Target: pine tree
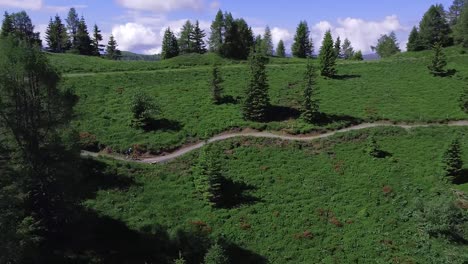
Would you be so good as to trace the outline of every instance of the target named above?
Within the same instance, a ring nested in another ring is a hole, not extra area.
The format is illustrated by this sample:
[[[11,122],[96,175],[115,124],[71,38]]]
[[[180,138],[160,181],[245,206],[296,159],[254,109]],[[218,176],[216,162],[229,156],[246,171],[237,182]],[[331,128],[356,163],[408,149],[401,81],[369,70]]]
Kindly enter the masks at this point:
[[[67,23],[67,27],[69,32],[70,42],[72,43],[72,47],[73,49],[77,49],[77,37],[78,29],[80,22],[78,15],[75,8],[71,8],[69,11],[66,21]]]
[[[329,32],[328,30],[325,34],[320,51],[319,55],[320,63],[320,67],[321,75],[324,76],[329,77],[333,77],[336,73],[336,56],[333,45],[333,41],[330,30]]]
[[[75,50],[81,55],[92,55],[93,53],[92,41],[89,35],[88,29],[86,23],[84,19],[84,17],[83,16],[80,20],[78,25],[78,29],[76,35]]]
[[[194,26],[193,33],[193,38],[192,36],[193,42],[193,51],[197,53],[202,54],[206,53],[206,48],[205,44],[204,39],[206,36],[206,35],[203,29],[202,31],[199,25],[199,21],[197,20]]]
[[[31,19],[25,11],[23,11],[16,13],[12,13],[5,17],[2,26],[2,32],[5,31],[5,35],[11,36],[17,40],[19,40],[31,46],[37,46],[42,47],[42,42],[39,32],[34,32],[35,27],[32,23]],[[7,15],[7,13],[4,14]]]
[[[167,28],[165,32],[162,44],[162,49],[161,58],[163,59],[167,59],[175,57],[179,55],[179,49],[177,40],[175,36],[170,29],[171,28]]]
[[[211,29],[211,34],[209,40],[209,48],[211,52],[221,53],[224,38],[225,30],[225,24],[223,12],[220,9],[217,13],[215,20],[212,22]]]
[[[337,37],[337,38],[334,45],[334,51],[337,59],[342,57],[341,50],[341,41],[340,37]]]
[[[461,149],[460,140],[456,137],[451,143],[449,147],[444,154],[442,159],[444,171],[446,176],[456,177],[459,176],[463,166],[463,162],[461,156]]]
[[[408,42],[407,45],[407,50],[410,51],[419,51],[424,49],[424,48],[421,43],[419,36],[419,32],[417,28],[415,27],[414,26],[409,36]]]
[[[445,55],[443,51],[442,45],[440,43],[436,43],[433,48],[433,56],[432,60],[431,65],[428,66],[428,68],[433,75],[436,76],[444,76],[446,72],[445,68],[447,64],[446,56]]]
[[[255,51],[260,53],[264,56],[266,56],[266,53],[264,49],[262,36],[260,34],[256,36],[254,42],[254,47]]]
[[[222,176],[222,170],[220,161],[218,152],[217,153],[209,147],[206,147],[201,150],[198,161],[192,170],[194,177],[194,181],[196,189],[202,196],[205,201],[212,206],[216,206],[219,205],[222,199],[222,192],[221,188]]]
[[[354,51],[352,45],[351,47],[351,42],[346,38],[344,41],[342,48],[342,50],[343,58],[347,60],[350,59],[352,59],[354,56]]]
[[[113,35],[111,35],[109,39],[108,46],[107,44],[106,51],[106,56],[107,58],[112,60],[116,60],[120,59],[121,55],[121,51],[117,49],[117,43]]]
[[[374,48],[374,46],[371,47],[373,51],[376,51],[379,56],[383,58],[389,57],[401,51],[394,32],[391,32],[390,35],[382,35],[379,39],[377,44]]]
[[[65,26],[62,22],[60,17],[57,14],[54,21],[51,17],[48,27],[46,31],[46,40],[48,44],[49,51],[59,53],[64,52],[69,49],[70,45],[68,35]]]
[[[193,31],[194,29],[192,24],[188,19],[181,29],[180,36],[178,42],[178,43],[180,54],[184,54],[193,53],[194,51],[194,46]]]
[[[212,89],[212,99],[215,104],[219,104],[222,103],[223,99],[223,87],[220,85],[224,82],[223,81],[220,75],[220,71],[218,66],[214,64],[212,71],[212,79],[211,83]]]
[[[8,12],[5,11],[4,15],[4,19],[2,25],[1,32],[1,36],[5,37],[10,35],[14,33],[14,28],[12,18],[8,13]]]
[[[457,44],[461,44],[463,47],[468,48],[468,4],[466,4],[457,23],[454,27],[454,37],[455,41]]]
[[[244,102],[243,111],[244,118],[247,120],[258,121],[262,122],[267,120],[267,117],[270,106],[270,101],[268,91],[269,90],[266,73],[265,64],[266,59],[262,55],[261,53],[256,52],[252,52],[249,59],[250,67],[250,78],[249,85],[246,92],[246,98]]]
[[[265,29],[265,31],[262,42],[262,49],[265,53],[265,55],[269,57],[273,56],[274,52],[273,48],[274,50],[272,39],[272,34],[270,28],[267,26]]]
[[[311,57],[312,56],[313,44],[310,38],[310,32],[306,21],[301,21],[298,26],[296,32],[296,34],[294,38],[294,42],[292,48],[292,52],[294,57],[303,58]]]
[[[360,61],[364,60],[362,52],[360,50],[356,52],[353,57],[353,60]]]
[[[244,19],[234,19],[230,13],[227,13],[224,15],[226,28],[224,42],[222,48],[222,55],[227,58],[238,59],[247,59],[249,55],[250,50],[255,44],[254,38],[252,30],[248,25]]]
[[[375,139],[374,135],[372,135],[368,137],[368,142],[366,146],[366,150],[365,150],[367,154],[375,158],[379,158],[383,157],[383,153],[384,154],[380,147],[377,143],[376,139]]]
[[[214,244],[208,251],[205,256],[204,259],[204,264],[229,264],[230,262],[223,247],[218,244]]]
[[[442,5],[432,5],[429,9],[425,14],[419,26],[419,36],[422,46],[426,49],[431,49],[435,43],[440,43],[443,47],[447,46],[451,44],[450,33],[451,31],[448,23],[446,17],[445,12]]]
[[[276,50],[276,56],[282,58],[286,57],[286,53],[284,44],[283,40],[280,40],[278,43]]]
[[[450,26],[453,26],[457,24],[458,20],[459,19],[464,8],[468,5],[468,1],[466,0],[454,0],[452,5],[450,7],[448,13],[447,11],[447,15]]]
[[[104,45],[100,44],[100,40],[101,42],[103,39],[101,32],[97,25],[95,23],[93,30],[92,47],[93,45],[93,55],[95,56],[99,56],[102,54],[100,53],[104,51]]]
[[[316,73],[312,63],[308,60],[305,77],[304,99],[302,117],[305,121],[309,123],[313,123],[319,121],[320,116],[319,105],[319,100],[316,98],[317,94],[317,89],[314,87],[316,83],[315,82]]]
[[[468,87],[466,87],[463,91],[460,97],[459,101],[459,105],[462,111],[468,114]]]

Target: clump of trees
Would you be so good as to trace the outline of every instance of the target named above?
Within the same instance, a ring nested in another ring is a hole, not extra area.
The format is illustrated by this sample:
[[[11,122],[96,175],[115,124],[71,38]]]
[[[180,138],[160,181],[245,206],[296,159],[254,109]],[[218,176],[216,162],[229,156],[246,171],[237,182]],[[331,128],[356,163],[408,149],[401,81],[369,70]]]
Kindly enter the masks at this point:
[[[465,2],[464,7],[459,9],[462,10],[457,17],[456,15],[454,19],[455,23],[453,27],[454,29],[454,40],[456,44],[459,44],[466,48],[468,48],[468,3]]]
[[[312,57],[313,51],[313,42],[311,38],[310,37],[310,33],[308,25],[306,21],[301,21],[298,26],[296,30],[296,33],[294,38],[294,42],[292,46],[292,53],[294,57],[303,58],[305,58]]]
[[[11,37],[19,41],[24,42],[28,45],[42,47],[42,41],[40,38],[40,33],[34,31],[35,28],[29,16],[25,11],[22,11],[17,13],[12,13],[10,14],[6,12],[4,14],[4,19],[2,23],[1,36],[6,37]]]
[[[392,31],[389,35],[383,34],[378,40],[378,42],[376,46],[371,46],[371,49],[377,53],[380,57],[384,58],[389,57],[397,53],[401,52],[396,36],[397,35],[393,32]]]
[[[167,59],[172,58],[178,56],[180,51],[178,41],[176,37],[170,28],[167,28],[164,34],[162,45],[162,49],[161,58],[163,59]]]
[[[188,19],[181,29],[180,38],[179,36],[178,42],[179,52],[180,54],[197,53],[201,54],[206,53],[207,50],[205,44],[204,39],[206,36],[205,32],[200,28],[198,19],[193,25]]]
[[[243,110],[243,115],[246,120],[257,121],[262,122],[267,120],[268,112],[270,108],[270,100],[268,92],[269,88],[266,72],[265,65],[266,58],[259,52],[253,51],[250,56],[249,60],[250,68],[250,77],[249,84],[246,91],[246,97],[244,101]]]

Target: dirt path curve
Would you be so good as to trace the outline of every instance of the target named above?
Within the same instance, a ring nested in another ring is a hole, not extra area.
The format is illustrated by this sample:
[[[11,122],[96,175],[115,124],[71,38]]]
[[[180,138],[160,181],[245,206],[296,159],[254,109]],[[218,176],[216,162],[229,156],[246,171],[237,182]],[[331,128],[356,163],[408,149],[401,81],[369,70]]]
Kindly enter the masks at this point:
[[[239,132],[220,134],[209,139],[190,146],[183,147],[169,154],[140,160],[131,160],[134,162],[151,164],[162,163],[170,161],[197,149],[199,149],[208,144],[215,142],[237,137],[246,137],[269,138],[296,141],[308,141],[330,137],[336,134],[357,130],[376,127],[398,127],[406,129],[418,128],[419,127],[442,126],[468,126],[468,120],[464,120],[460,121],[452,121],[445,124],[430,123],[426,124],[395,124],[384,122],[365,123],[338,130],[316,135],[307,136],[301,135],[282,135],[269,132]],[[97,157],[101,154],[86,151],[82,151],[82,156],[93,157]],[[103,155],[119,160],[130,161],[121,156]]]

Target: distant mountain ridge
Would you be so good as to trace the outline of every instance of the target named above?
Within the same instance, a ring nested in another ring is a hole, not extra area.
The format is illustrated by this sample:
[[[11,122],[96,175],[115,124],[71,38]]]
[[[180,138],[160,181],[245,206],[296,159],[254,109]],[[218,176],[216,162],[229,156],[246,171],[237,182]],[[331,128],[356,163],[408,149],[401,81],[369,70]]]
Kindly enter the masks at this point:
[[[122,55],[121,60],[134,61],[159,61],[160,59],[160,55],[156,54],[157,55],[149,55],[139,54],[127,51],[121,51]]]

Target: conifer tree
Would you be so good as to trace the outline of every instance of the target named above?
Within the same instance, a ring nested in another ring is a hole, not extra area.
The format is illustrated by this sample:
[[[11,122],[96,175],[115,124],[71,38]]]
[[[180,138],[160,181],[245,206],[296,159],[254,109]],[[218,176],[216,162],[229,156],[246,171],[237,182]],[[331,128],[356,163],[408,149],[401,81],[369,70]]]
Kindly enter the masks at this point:
[[[184,54],[193,53],[194,51],[194,38],[193,40],[194,33],[193,35],[194,28],[192,24],[188,19],[181,29],[180,36],[178,42],[178,43],[180,54]]]
[[[333,45],[333,40],[331,34],[332,33],[328,30],[325,34],[321,49],[320,50],[319,56],[320,62],[320,71],[322,76],[331,77],[333,77],[336,73],[336,68],[335,70],[336,62],[336,56]]]
[[[265,65],[266,58],[262,54],[258,52],[252,52],[249,59],[250,67],[250,78],[249,85],[246,91],[246,97],[244,102],[243,111],[244,118],[247,120],[258,121],[262,122],[267,120],[267,117],[270,106],[270,101],[268,91],[269,89],[266,72]]]
[[[255,51],[260,53],[264,56],[266,56],[266,53],[264,49],[262,36],[260,34],[256,36],[254,42],[254,47]]]
[[[100,56],[101,52],[105,51],[104,50],[104,45],[100,44],[100,40],[101,42],[103,39],[101,32],[101,31],[95,23],[93,30],[93,36],[92,40],[93,54],[95,56]]]
[[[4,19],[2,25],[1,32],[1,36],[5,37],[10,35],[14,33],[14,29],[12,17],[5,11],[4,15]]]
[[[454,27],[454,37],[455,41],[457,44],[461,44],[463,47],[468,48],[468,2],[464,7],[463,11],[460,16],[457,23]]]
[[[206,48],[205,44],[204,39],[206,36],[206,35],[203,29],[202,31],[199,25],[199,21],[197,20],[194,26],[193,31],[193,51],[197,53],[202,54],[206,53]]]
[[[340,37],[337,37],[337,38],[334,44],[334,51],[337,59],[342,57],[341,50],[341,41]]]
[[[311,57],[312,56],[313,44],[310,38],[310,32],[306,21],[301,21],[298,26],[296,32],[296,34],[294,38],[294,42],[292,48],[292,52],[294,57],[303,58]]]
[[[278,43],[276,50],[276,56],[282,58],[286,57],[286,53],[284,44],[283,40],[280,40]]]
[[[449,147],[444,154],[442,159],[444,171],[446,176],[455,177],[459,176],[463,166],[463,162],[461,156],[461,149],[460,140],[456,137],[451,143]]]
[[[419,51],[424,49],[424,48],[421,43],[419,36],[419,32],[417,28],[415,27],[414,26],[409,36],[408,42],[407,45],[407,50],[410,51]]]
[[[468,0],[454,0],[447,13],[447,15],[450,26],[453,26],[457,24],[463,10],[468,4]]]
[[[214,64],[212,71],[212,79],[211,83],[212,89],[212,99],[215,104],[219,104],[222,103],[223,99],[223,88],[221,85],[223,82],[222,78],[220,75],[220,71],[218,66]]]
[[[463,91],[460,97],[459,102],[460,107],[462,111],[468,114],[468,85]]]
[[[211,29],[211,34],[209,40],[209,48],[211,52],[221,53],[224,38],[225,30],[225,24],[223,12],[220,9],[217,13],[215,20],[212,22]]]
[[[318,93],[316,87],[314,87],[316,83],[315,82],[316,73],[312,63],[309,60],[308,62],[305,75],[305,80],[304,97],[302,117],[305,121],[309,123],[313,123],[319,121],[320,114],[319,107],[319,101],[316,97]]]
[[[393,32],[391,32],[390,35],[383,35],[378,39],[378,43],[375,47],[373,46],[371,47],[373,51],[376,51],[379,56],[383,58],[389,57],[401,51],[399,47],[399,45],[396,38],[396,34]]]
[[[73,49],[77,49],[76,45],[78,29],[80,22],[78,15],[75,8],[71,8],[69,11],[66,21],[67,23],[67,27],[69,32],[70,42],[72,43],[72,47]]]
[[[450,33],[451,31],[447,21],[444,9],[442,5],[438,4],[439,5],[432,5],[429,9],[424,15],[422,20],[419,26],[419,36],[422,46],[426,49],[431,49],[435,43],[440,43],[443,47],[451,45]]]
[[[442,45],[440,43],[436,43],[433,48],[433,55],[431,63],[432,64],[427,67],[434,76],[441,76],[445,75],[446,71],[445,68],[447,64],[446,56],[445,55],[443,51]]]
[[[354,50],[352,46],[351,47],[351,42],[346,38],[343,43],[342,48],[342,50],[343,58],[347,60],[350,59],[352,59],[354,56]]]
[[[272,39],[272,34],[270,29],[268,25],[265,29],[264,35],[262,41],[262,50],[264,51],[265,55],[269,57],[273,56],[274,52],[274,49]]]
[[[121,58],[121,52],[118,48],[117,50],[117,43],[113,35],[111,35],[109,39],[108,46],[107,44],[106,51],[106,57],[109,59],[113,60],[117,60]]]
[[[360,50],[356,52],[353,57],[353,60],[360,61],[364,60],[362,52]]]
[[[366,150],[367,154],[375,158],[379,158],[383,157],[383,153],[384,154],[377,142],[373,134],[368,137],[368,142],[366,146]]]
[[[69,49],[70,45],[68,35],[65,26],[62,22],[60,17],[57,14],[54,21],[51,17],[48,27],[46,31],[46,39],[48,46],[49,51],[59,53],[64,52]]]
[[[192,171],[194,176],[194,181],[196,189],[202,196],[205,201],[211,206],[215,206],[219,205],[222,199],[222,192],[221,187],[222,177],[222,170],[219,155],[213,150],[209,147],[204,147],[201,151],[197,162]]]
[[[163,59],[167,59],[178,56],[179,54],[179,49],[177,40],[175,36],[170,29],[171,28],[167,28],[165,32],[162,44],[162,49],[161,58]]]
[[[2,35],[8,35],[12,36],[16,39],[26,43],[31,46],[42,46],[42,41],[40,37],[40,32],[34,32],[34,26],[29,16],[24,10],[20,12],[14,13],[9,14],[5,12],[5,18],[2,25]]]
[[[214,244],[208,251],[205,256],[204,259],[204,264],[229,264],[230,262],[223,247],[218,244]]]
[[[82,17],[79,22],[77,31],[76,35],[75,46],[75,50],[81,55],[92,55],[93,53],[92,41],[89,35],[88,29],[86,23],[84,19],[84,17]]]

